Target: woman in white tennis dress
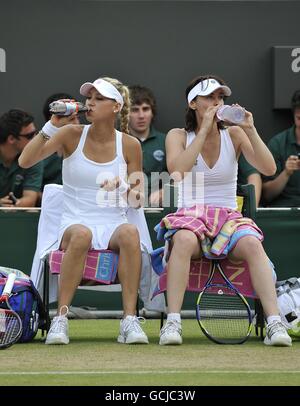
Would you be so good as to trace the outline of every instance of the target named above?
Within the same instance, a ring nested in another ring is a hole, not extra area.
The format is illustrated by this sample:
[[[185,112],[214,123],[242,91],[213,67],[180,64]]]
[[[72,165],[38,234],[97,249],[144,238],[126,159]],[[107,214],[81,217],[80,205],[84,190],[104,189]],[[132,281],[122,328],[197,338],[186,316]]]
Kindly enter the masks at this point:
[[[167,321],[160,334],[160,345],[182,344],[182,333],[180,313],[189,274],[191,258],[198,258],[205,254],[204,247],[200,244],[205,235],[198,235],[202,225],[216,229],[225,223],[226,218],[231,219],[236,213],[237,163],[240,154],[243,153],[246,159],[263,174],[269,175],[275,172],[276,166],[271,153],[265,145],[256,130],[252,114],[246,111],[242,122],[227,129],[221,129],[216,115],[217,111],[224,103],[224,99],[231,94],[231,90],[221,79],[211,75],[196,77],[186,88],[187,108],[185,129],[172,129],[168,134],[166,140],[167,165],[170,173],[180,175],[180,180],[185,179],[179,185],[178,200],[179,212],[169,215],[161,222],[167,226],[170,237],[170,230],[175,231],[171,237],[172,250],[168,262],[167,284],[168,314]],[[253,286],[262,303],[267,320],[265,345],[291,346],[291,339],[281,321],[278,309],[275,288],[269,260],[261,243],[261,235],[252,227],[246,232],[237,228],[228,244],[228,257],[238,261],[247,261]],[[208,208],[215,209],[215,213],[227,213],[225,218],[211,215],[205,218],[202,214],[207,212]],[[196,175],[202,175],[197,180]]]
[[[67,119],[53,115],[50,120],[22,153],[19,160],[20,166],[29,167],[52,154],[59,149],[63,150],[64,157],[63,166],[63,212],[59,235],[61,249],[65,251],[59,283],[58,314],[53,320],[45,344],[69,344],[67,313],[74,294],[81,280],[86,256],[89,249],[110,249],[119,252],[118,277],[122,286],[122,293],[124,316],[121,321],[118,343],[148,343],[148,339],[141,327],[135,312],[141,269],[141,254],[139,234],[135,226],[127,222],[126,212],[128,206],[139,208],[143,199],[141,191],[143,187],[142,178],[142,154],[139,142],[128,134],[128,119],[130,104],[128,88],[117,80],[109,78],[102,78],[83,84],[80,89],[80,93],[87,97],[86,103],[88,110],[86,117],[91,125],[65,125]],[[118,113],[120,117],[121,133],[115,129],[115,123]],[[130,184],[126,182],[134,176],[135,181]]]

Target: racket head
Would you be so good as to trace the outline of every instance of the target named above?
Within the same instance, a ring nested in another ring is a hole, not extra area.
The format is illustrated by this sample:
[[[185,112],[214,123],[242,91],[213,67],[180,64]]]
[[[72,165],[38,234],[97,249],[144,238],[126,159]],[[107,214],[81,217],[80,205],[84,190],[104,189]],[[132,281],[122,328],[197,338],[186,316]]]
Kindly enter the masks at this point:
[[[252,314],[250,306],[246,300],[231,283],[226,277],[220,268],[220,272],[223,279],[222,283],[218,277],[218,283],[214,283],[214,279],[215,266],[205,287],[198,297],[196,305],[196,314],[197,320],[202,331],[209,339],[218,344],[241,344],[249,338],[252,328]]]
[[[20,318],[18,314],[14,311],[8,308],[0,308],[0,349],[8,348],[9,347],[18,341],[22,333],[22,323]]]
[[[9,302],[9,297],[11,293],[16,275],[9,274],[7,281],[0,298],[0,349],[8,348],[9,347],[18,341],[22,333],[22,322],[19,316],[15,311],[11,309]]]

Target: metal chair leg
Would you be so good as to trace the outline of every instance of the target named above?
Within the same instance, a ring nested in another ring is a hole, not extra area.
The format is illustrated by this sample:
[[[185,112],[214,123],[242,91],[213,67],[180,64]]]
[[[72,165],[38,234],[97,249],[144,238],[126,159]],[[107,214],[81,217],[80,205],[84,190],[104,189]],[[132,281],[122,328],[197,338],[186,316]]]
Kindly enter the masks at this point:
[[[137,297],[136,308],[136,316],[139,317],[139,296]]]
[[[50,270],[49,267],[48,256],[44,258],[43,275],[43,304],[45,309],[46,317],[46,322],[42,329],[42,337],[44,337],[44,333],[49,331],[50,326],[49,305],[49,274]]]
[[[264,313],[263,308],[259,299],[255,299],[254,303],[255,303],[256,324],[255,329],[256,335],[260,337],[261,340],[264,340],[264,326],[265,322],[264,317]]]
[[[160,317],[160,330],[163,327],[164,321],[166,315],[165,312],[161,312]],[[167,307],[167,295],[165,290],[164,294],[166,307]]]

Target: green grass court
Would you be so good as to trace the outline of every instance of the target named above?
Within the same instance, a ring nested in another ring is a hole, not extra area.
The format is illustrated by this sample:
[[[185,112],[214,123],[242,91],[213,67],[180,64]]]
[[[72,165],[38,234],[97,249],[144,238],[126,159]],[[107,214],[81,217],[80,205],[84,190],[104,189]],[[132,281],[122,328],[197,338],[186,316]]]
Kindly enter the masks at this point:
[[[0,373],[1,386],[12,385],[56,385],[63,386],[94,385],[123,386],[156,385],[160,386],[177,385],[199,386],[204,385],[234,385],[238,386],[261,385],[287,386],[300,384],[300,341],[294,341],[292,348],[266,347],[254,334],[245,344],[232,346],[218,345],[211,342],[202,334],[196,320],[183,320],[184,345],[180,346],[158,346],[159,320],[147,320],[144,329],[150,339],[150,345],[123,345],[116,342],[120,321],[114,320],[70,320],[70,344],[66,346],[47,346],[40,341],[40,334],[33,342],[25,344],[17,344],[5,350],[0,351],[0,363],[5,366]]]

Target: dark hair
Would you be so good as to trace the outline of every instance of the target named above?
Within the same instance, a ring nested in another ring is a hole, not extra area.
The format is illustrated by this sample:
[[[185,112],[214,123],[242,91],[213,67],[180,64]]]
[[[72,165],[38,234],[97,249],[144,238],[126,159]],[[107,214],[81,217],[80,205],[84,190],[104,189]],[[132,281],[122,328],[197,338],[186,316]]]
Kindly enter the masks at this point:
[[[34,119],[32,115],[24,111],[16,109],[12,109],[0,116],[0,144],[4,144],[7,140],[9,135],[13,135],[17,139],[19,139],[19,135],[23,127],[33,123]]]
[[[300,108],[300,90],[296,90],[293,95],[291,101],[291,108],[293,113],[295,113],[295,110],[299,108]]]
[[[186,89],[185,94],[186,100],[191,89],[199,83],[203,81],[211,78],[216,80],[222,85],[226,85],[225,81],[221,78],[215,75],[209,74],[205,75],[199,76],[193,79],[189,84]],[[185,123],[185,130],[189,132],[195,130],[197,126],[197,122],[196,115],[195,111],[188,106],[190,105],[188,105],[186,110]],[[219,128],[223,128],[223,126],[221,123],[217,123]]]
[[[43,113],[45,120],[46,121],[50,120],[51,114],[49,110],[49,104],[60,99],[73,99],[73,98],[70,94],[66,93],[57,93],[50,95],[46,100],[43,107]]]
[[[143,86],[137,85],[130,85],[129,88],[130,95],[131,105],[141,105],[141,104],[145,103],[150,104],[152,112],[154,118],[156,114],[156,101],[153,92],[148,88]]]

